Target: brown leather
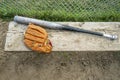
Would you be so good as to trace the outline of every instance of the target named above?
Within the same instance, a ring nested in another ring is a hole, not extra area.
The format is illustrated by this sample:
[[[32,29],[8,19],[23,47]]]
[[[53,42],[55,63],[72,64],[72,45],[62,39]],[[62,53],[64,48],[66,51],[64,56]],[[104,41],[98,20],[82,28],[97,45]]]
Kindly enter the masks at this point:
[[[49,53],[52,51],[52,45],[49,39],[48,40],[48,35],[45,29],[41,27],[30,23],[31,24],[29,24],[24,36],[24,42],[26,45],[28,47],[33,50],[38,52]]]

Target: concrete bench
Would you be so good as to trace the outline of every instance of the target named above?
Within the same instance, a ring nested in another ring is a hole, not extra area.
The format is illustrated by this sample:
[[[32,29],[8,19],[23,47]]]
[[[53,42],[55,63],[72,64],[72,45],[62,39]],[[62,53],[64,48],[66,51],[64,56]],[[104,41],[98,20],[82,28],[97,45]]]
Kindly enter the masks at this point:
[[[116,40],[110,40],[106,38],[101,37],[89,34],[74,32],[68,31],[52,30],[46,29],[49,35],[50,40],[52,41],[53,47],[53,51],[120,51],[120,39],[119,41],[120,33],[120,22],[57,22],[57,23],[69,25],[85,29],[89,30],[96,31],[104,33],[114,34],[118,35],[118,39]],[[25,29],[26,31],[27,25],[19,24],[13,21],[9,23],[8,30],[6,38],[5,49],[5,51],[32,51],[26,47],[23,42],[23,37]]]

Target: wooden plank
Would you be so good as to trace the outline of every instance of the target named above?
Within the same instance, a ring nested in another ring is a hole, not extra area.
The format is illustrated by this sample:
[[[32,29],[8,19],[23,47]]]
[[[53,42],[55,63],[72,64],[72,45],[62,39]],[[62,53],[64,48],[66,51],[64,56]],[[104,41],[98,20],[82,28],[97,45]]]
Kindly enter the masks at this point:
[[[119,38],[117,40],[112,40],[114,41],[105,38],[93,35],[82,33],[66,31],[52,30],[48,30],[47,28],[47,31],[49,35],[50,40],[52,41],[53,47],[53,51],[119,51],[120,49],[120,42]],[[32,51],[26,47],[23,42],[23,36],[25,31],[27,27],[27,25],[19,24],[15,22],[11,21],[8,27],[7,37],[6,35],[5,51]],[[85,29],[90,30],[106,33],[113,34],[117,34],[120,38],[120,22],[59,22],[57,23],[64,24],[74,26]]]

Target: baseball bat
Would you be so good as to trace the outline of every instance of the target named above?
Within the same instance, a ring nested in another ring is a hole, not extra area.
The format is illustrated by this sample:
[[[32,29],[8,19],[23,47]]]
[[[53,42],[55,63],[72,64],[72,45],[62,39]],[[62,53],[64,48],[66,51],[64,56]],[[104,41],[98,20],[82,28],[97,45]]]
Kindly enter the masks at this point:
[[[107,34],[102,33],[93,31],[82,29],[71,26],[59,24],[54,22],[52,22],[41,20],[31,18],[19,16],[15,16],[14,19],[14,21],[20,23],[29,25],[27,24],[31,23],[44,27],[53,29],[66,30],[79,32],[91,34],[99,36],[102,36],[108,38],[112,40],[114,40],[118,38],[117,35],[113,35]]]

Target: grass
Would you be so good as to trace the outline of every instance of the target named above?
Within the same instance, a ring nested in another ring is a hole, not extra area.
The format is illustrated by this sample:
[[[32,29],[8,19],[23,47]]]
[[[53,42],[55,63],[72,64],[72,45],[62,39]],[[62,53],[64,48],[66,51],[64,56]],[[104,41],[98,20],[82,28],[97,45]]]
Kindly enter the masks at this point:
[[[11,19],[16,15],[18,15],[30,17],[40,19],[42,19],[50,21],[120,21],[120,8],[119,10],[120,5],[120,1],[116,0],[112,1],[113,0],[97,0],[95,3],[94,0],[61,0],[58,1],[54,0],[51,1],[47,0],[30,0],[32,1],[26,0],[21,0],[17,1],[9,0],[5,0],[2,2],[0,2],[0,18],[7,19]]]

